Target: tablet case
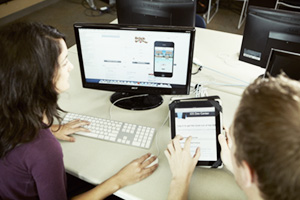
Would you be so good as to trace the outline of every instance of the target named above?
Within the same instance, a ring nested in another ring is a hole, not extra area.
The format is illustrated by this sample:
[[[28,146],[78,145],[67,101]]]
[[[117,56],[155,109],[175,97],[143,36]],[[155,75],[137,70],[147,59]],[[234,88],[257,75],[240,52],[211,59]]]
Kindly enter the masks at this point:
[[[208,97],[203,97],[187,98],[177,99],[172,101],[169,105],[169,111],[173,110],[179,103],[184,102],[200,101],[204,101],[208,102],[214,107],[221,113],[224,111],[222,111],[222,107],[216,100],[221,98],[218,96],[206,96]],[[217,168],[222,165],[222,161],[220,157],[216,162],[212,164],[211,168]]]

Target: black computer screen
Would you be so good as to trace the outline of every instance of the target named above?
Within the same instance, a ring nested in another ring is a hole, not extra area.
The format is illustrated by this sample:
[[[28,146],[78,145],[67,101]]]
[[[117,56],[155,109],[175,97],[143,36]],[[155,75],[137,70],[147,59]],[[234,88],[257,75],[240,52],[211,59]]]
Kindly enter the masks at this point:
[[[132,24],[155,25],[161,25],[184,26],[190,26],[194,27],[195,25],[196,6],[197,0],[118,0],[116,1],[118,24]]]
[[[112,99],[112,103],[124,94],[151,94],[155,95],[168,94],[189,94],[194,43],[195,29],[191,27],[172,28],[172,27],[129,26],[114,24],[92,24],[78,23],[74,25],[78,53],[83,87],[104,90],[119,92],[122,95]],[[141,105],[141,110],[148,106]],[[130,109],[139,109],[131,107],[134,105],[129,105]],[[143,101],[152,101],[148,99]]]
[[[299,66],[300,60],[300,54],[292,52],[284,51],[282,50],[272,49],[267,65],[265,77],[266,77],[270,75],[275,77],[283,72],[289,77],[296,80],[300,80],[300,64]]]
[[[251,6],[249,8],[244,31],[243,38],[239,59],[246,62],[265,68],[267,63],[271,48],[283,49],[289,51],[296,52],[300,52],[300,48],[295,48],[300,45],[295,45],[296,43],[300,43],[300,12],[296,12],[281,10],[276,10],[274,9]],[[275,47],[271,46],[275,44]]]

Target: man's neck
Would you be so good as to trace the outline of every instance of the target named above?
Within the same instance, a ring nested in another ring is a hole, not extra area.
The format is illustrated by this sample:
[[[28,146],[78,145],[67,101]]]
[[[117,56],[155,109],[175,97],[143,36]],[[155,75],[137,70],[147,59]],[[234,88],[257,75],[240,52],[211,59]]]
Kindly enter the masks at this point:
[[[246,195],[248,200],[263,200],[263,198],[261,196],[260,191],[256,186],[252,186],[252,187],[247,189],[247,191],[245,191]]]

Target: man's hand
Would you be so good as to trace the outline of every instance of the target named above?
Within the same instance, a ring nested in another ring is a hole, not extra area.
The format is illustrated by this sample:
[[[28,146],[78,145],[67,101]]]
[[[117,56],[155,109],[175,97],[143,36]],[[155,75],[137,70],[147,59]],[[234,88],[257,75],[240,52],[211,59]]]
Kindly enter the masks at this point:
[[[225,127],[225,136],[224,134],[220,134],[219,133],[218,138],[221,148],[221,155],[222,161],[226,167],[227,169],[233,173],[232,161],[230,149],[232,146],[232,141],[229,134],[228,130]]]
[[[184,148],[182,148],[180,143],[179,141],[183,139],[183,137],[178,135],[168,144],[168,149],[164,152],[169,162],[170,168],[174,179],[174,177],[190,176],[193,172],[198,160],[200,156],[200,151],[199,146],[197,149],[194,156],[192,158],[190,151],[190,143],[192,138],[188,137],[185,142]]]
[[[186,140],[183,149],[179,141],[183,139],[183,137],[178,135],[168,144],[168,148],[164,152],[168,160],[172,174],[172,179],[170,184],[170,188],[168,196],[168,200],[183,200],[187,199],[188,195],[188,191],[191,177],[200,156],[200,148],[198,147],[193,157],[191,156],[190,149],[190,144],[193,137],[188,137]]]

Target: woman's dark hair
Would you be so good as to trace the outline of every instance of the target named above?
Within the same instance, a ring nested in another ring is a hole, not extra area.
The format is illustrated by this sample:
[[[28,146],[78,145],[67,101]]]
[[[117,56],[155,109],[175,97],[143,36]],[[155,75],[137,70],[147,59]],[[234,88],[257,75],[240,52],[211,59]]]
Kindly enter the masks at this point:
[[[55,117],[60,123],[59,111],[62,111],[57,104],[58,96],[54,81],[59,67],[58,60],[61,50],[60,39],[66,40],[64,35],[54,28],[50,26],[38,23],[22,22],[12,24],[0,29],[0,90],[1,94],[0,99],[0,158],[2,158],[11,150],[20,144],[32,141],[37,135],[40,129],[48,128],[52,125]],[[49,122],[47,125],[42,122],[45,115]]]

